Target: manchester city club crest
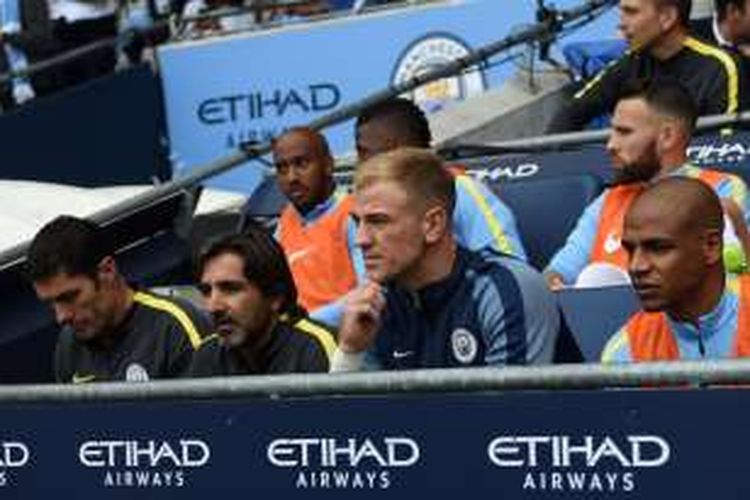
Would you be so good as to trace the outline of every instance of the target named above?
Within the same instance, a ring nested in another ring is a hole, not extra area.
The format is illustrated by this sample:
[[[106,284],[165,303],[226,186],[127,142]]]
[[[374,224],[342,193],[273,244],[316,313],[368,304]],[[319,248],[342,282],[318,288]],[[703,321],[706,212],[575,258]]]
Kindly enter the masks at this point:
[[[126,369],[126,380],[129,382],[144,382],[150,379],[149,375],[147,371],[144,367],[137,363],[131,363]]]
[[[455,359],[461,363],[467,365],[472,363],[475,359],[478,353],[478,343],[476,337],[470,332],[463,328],[458,328],[451,333],[451,345]]]
[[[393,73],[392,83],[396,85],[425,74],[445,64],[470,55],[471,49],[467,44],[454,35],[443,33],[430,33],[416,40],[406,48],[400,57]],[[419,87],[410,93],[410,98],[428,112],[433,112],[440,109],[447,103],[482,93],[486,88],[484,76],[480,68],[453,76],[441,79]]]

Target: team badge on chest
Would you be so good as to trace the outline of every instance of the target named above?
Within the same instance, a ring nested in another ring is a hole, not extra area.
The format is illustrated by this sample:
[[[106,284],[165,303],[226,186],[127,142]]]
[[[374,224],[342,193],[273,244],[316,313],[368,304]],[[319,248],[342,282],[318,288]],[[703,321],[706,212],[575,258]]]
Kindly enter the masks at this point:
[[[454,358],[461,364],[471,364],[476,359],[478,352],[478,343],[476,337],[470,332],[463,328],[458,328],[451,333],[451,344]]]

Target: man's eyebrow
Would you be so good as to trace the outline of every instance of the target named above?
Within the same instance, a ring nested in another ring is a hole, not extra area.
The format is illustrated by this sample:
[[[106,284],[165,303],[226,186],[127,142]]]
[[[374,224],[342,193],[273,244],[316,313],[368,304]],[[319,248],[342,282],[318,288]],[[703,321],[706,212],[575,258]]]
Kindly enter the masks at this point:
[[[58,302],[64,300],[72,299],[74,297],[79,293],[79,289],[68,289],[70,290],[65,290],[58,294],[43,300],[45,302]]]
[[[224,279],[211,282],[201,282],[196,286],[200,288],[210,289],[216,287],[239,286],[243,286],[248,283],[249,283],[247,279]]]

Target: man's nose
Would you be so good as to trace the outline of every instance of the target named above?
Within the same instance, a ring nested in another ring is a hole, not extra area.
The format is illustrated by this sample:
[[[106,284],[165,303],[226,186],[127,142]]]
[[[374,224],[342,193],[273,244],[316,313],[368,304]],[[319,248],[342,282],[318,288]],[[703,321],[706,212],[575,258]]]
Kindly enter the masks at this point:
[[[293,166],[288,169],[287,178],[291,181],[295,181],[299,179],[300,177],[300,168],[296,166]]]
[[[215,290],[211,289],[204,297],[204,301],[205,307],[210,313],[219,312],[225,310],[226,306],[222,295]]]
[[[366,225],[360,222],[357,226],[355,237],[355,242],[356,246],[365,247],[371,244],[371,237],[370,232]]]
[[[650,262],[648,258],[640,249],[635,249],[630,253],[628,266],[628,270],[631,275],[642,275],[648,271],[650,266]]]
[[[73,316],[71,308],[67,306],[60,304],[54,304],[53,306],[56,322],[61,325],[68,324],[71,320]]]
[[[606,150],[611,154],[616,150],[617,146],[617,142],[614,136],[612,135],[611,134],[607,141],[606,146]]]

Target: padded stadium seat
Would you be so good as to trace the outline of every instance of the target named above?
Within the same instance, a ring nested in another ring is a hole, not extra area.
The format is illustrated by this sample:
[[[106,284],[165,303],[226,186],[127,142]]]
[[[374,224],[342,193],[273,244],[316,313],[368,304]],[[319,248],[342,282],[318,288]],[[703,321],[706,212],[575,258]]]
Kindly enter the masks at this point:
[[[248,199],[242,211],[245,217],[271,217],[278,216],[287,202],[285,197],[278,187],[275,177],[271,176],[266,176]]]
[[[638,299],[630,285],[610,287],[587,289],[564,289],[555,294],[568,328],[580,351],[585,362],[597,362],[600,358],[601,353],[608,340],[640,306]]]
[[[563,245],[583,210],[602,191],[602,182],[593,175],[583,174],[556,178],[508,183],[495,183],[490,186],[513,211],[517,221],[518,227],[530,264],[541,270],[559,248]]]

